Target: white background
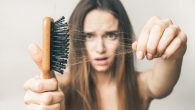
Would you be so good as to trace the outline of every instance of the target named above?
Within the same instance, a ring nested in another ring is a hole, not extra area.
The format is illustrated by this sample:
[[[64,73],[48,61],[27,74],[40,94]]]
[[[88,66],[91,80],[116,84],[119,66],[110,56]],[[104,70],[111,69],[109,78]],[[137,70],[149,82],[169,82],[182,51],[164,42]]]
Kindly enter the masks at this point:
[[[0,110],[24,110],[25,108],[23,101],[24,92],[23,87],[23,83],[28,79],[39,73],[38,69],[31,59],[28,53],[27,48],[31,42],[35,42],[41,45],[41,35],[42,18],[45,16],[51,16],[57,18],[63,15],[68,19],[76,3],[80,0],[0,0]],[[171,18],[173,22],[181,26],[183,30],[187,33],[188,37],[188,47],[187,52],[184,58],[181,76],[174,90],[171,95],[161,100],[157,100],[153,101],[150,107],[150,110],[195,110],[195,48],[195,7],[195,0],[121,0],[125,6],[135,30],[135,31],[138,36],[141,29],[145,23],[150,17],[154,15],[158,16],[162,18]],[[137,62],[138,69],[145,69],[151,67],[152,63],[145,61]]]

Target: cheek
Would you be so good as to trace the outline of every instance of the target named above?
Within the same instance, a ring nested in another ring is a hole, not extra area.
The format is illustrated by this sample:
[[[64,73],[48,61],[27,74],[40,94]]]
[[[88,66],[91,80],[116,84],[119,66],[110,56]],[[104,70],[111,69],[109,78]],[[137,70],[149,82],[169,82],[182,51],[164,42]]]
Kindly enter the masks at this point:
[[[118,49],[119,45],[119,41],[114,41],[116,42],[108,42],[107,41],[106,46],[108,50],[108,51],[113,52],[114,52]]]
[[[90,43],[85,43],[85,47],[86,55],[89,59],[90,56],[92,56],[93,45]]]
[[[96,43],[94,42],[85,42],[85,49],[89,51],[94,50],[95,46]]]

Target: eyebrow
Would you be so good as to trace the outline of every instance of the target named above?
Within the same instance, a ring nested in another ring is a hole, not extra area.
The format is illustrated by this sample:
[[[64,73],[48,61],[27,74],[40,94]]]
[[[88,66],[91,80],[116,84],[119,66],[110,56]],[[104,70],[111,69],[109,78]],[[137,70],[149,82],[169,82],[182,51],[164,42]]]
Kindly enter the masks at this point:
[[[89,36],[96,34],[93,32],[82,32],[82,35],[84,36],[91,35]]]
[[[115,34],[120,32],[117,30],[113,30],[115,31],[108,31],[104,32],[107,34],[111,34],[115,33]]]
[[[119,33],[119,31],[118,30],[114,30],[112,31],[105,31],[105,34],[115,33]],[[94,35],[96,33],[92,32],[83,32],[84,35]]]

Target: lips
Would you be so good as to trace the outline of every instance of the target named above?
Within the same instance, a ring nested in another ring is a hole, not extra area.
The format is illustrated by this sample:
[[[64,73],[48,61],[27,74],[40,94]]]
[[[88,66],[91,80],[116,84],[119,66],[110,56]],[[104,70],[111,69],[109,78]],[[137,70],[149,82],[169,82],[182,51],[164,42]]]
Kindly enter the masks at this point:
[[[94,59],[94,63],[99,66],[103,66],[108,64],[108,57],[99,57],[101,58],[96,58]]]
[[[96,58],[95,60],[106,60],[107,58],[108,57],[104,57],[100,58]]]

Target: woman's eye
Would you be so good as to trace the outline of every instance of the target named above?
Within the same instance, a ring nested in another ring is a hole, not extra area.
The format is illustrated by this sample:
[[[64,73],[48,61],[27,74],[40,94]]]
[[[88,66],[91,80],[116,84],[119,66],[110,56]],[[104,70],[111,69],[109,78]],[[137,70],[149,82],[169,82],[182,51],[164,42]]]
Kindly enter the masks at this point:
[[[92,35],[85,35],[85,39],[86,41],[90,41],[93,40],[94,36]]]
[[[108,33],[106,34],[106,38],[107,38],[111,40],[115,40],[117,37],[118,36],[114,33]]]

